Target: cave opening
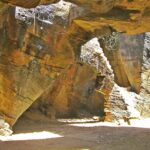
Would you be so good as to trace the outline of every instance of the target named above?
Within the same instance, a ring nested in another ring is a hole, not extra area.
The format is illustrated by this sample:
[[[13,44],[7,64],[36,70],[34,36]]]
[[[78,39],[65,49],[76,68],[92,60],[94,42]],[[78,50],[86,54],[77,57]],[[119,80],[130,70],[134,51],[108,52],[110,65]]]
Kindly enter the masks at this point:
[[[28,146],[22,146],[22,149],[44,149],[82,150],[121,149],[143,149],[148,150],[149,146],[150,100],[150,29],[149,2],[122,0],[95,0],[91,1],[69,0],[27,0],[23,1],[13,0],[0,0],[0,106],[0,150],[10,149],[12,145],[12,150],[16,150],[21,147],[22,143]]]

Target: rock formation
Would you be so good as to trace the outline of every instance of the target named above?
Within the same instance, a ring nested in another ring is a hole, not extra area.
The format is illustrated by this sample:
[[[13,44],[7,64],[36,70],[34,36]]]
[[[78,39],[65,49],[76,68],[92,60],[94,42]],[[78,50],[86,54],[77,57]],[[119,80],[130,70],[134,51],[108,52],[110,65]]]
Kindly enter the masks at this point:
[[[149,66],[150,68],[149,63],[150,63],[149,60],[150,62],[149,58],[150,42],[150,33],[146,33],[145,36],[144,44],[143,59],[142,73],[141,76],[142,81],[141,85],[141,89],[140,94],[142,98],[143,99],[139,101],[138,109],[139,109],[142,115],[142,116],[147,117],[149,117],[150,103],[150,99],[149,95],[150,97],[149,88],[149,72],[150,74],[149,70],[150,72],[149,68],[150,70]]]
[[[0,16],[1,19],[0,26],[0,107],[1,119],[13,126],[17,120],[28,108],[33,109],[37,109],[51,118],[60,117],[89,117],[93,115],[105,116],[105,120],[112,121],[127,118],[140,118],[139,114],[145,116],[149,116],[149,33],[144,33],[149,31],[150,21],[150,2],[147,0],[140,1],[118,0],[95,0],[91,1],[87,0],[67,0],[69,3],[56,0],[27,0],[23,1],[17,0],[0,0]],[[123,91],[128,94],[128,98],[124,97],[121,86],[127,88]],[[131,98],[132,104],[126,101]],[[136,113],[133,114],[131,110]],[[45,4],[41,6],[37,5]]]
[[[1,22],[1,40],[1,55],[1,67],[0,71],[1,76],[0,83],[1,94],[0,109],[3,114],[6,121],[12,125],[17,119],[37,98],[41,96],[43,92],[47,89],[64,68],[73,61],[72,52],[64,50],[60,52],[57,48],[57,40],[59,40],[66,29],[59,24],[56,19],[56,26],[49,26],[46,24],[41,24],[35,25],[33,20],[31,20],[32,25],[26,23],[15,19],[15,8],[11,7],[7,7],[1,14],[1,18],[4,18]],[[41,25],[45,28],[45,30],[41,30]]]

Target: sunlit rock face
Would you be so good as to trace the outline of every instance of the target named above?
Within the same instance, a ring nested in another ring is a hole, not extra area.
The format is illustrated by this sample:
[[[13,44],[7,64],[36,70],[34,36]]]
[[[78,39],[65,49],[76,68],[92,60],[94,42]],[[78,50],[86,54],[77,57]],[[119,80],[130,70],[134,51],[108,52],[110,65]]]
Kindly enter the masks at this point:
[[[141,97],[135,93],[134,92],[130,92],[127,88],[120,87],[116,84],[114,84],[113,88],[110,94],[109,100],[111,104],[111,107],[110,112],[112,116],[113,120],[119,124],[126,122],[129,124],[130,124],[130,119],[140,119],[141,115],[140,116],[140,112],[137,108],[138,101],[142,100],[141,99]]]
[[[0,120],[0,135],[3,136],[8,136],[12,134],[12,130],[10,129],[10,125],[6,122],[4,120],[2,116],[0,116],[1,117],[2,117]]]
[[[115,82],[121,86],[128,87],[126,86],[130,86],[127,75],[125,72],[124,66],[120,50],[120,44],[123,42],[120,42],[120,36],[123,35],[117,32],[112,32],[111,34],[103,37],[98,37],[100,38],[99,40],[104,51],[104,53],[109,61],[113,70],[113,71],[115,75]]]
[[[16,13],[15,15],[16,19],[22,20],[28,24],[30,24],[34,21],[40,22],[44,24],[52,24],[56,21],[55,20],[60,18],[60,19],[59,23],[63,22],[63,23],[67,23],[68,19],[69,19],[69,15],[72,4],[70,3],[68,3],[61,1],[59,3],[50,5],[42,5],[38,6],[35,8],[27,9],[20,7],[16,7]],[[64,22],[63,21],[64,19]],[[42,29],[42,26],[41,27]]]
[[[83,46],[82,45],[81,54],[81,60],[86,63],[90,64],[92,66],[96,69],[98,74],[97,77],[96,90],[103,95],[104,99],[104,112],[107,117],[106,121],[107,120],[111,119],[110,120],[114,119],[111,116],[110,110],[111,108],[111,104],[109,100],[109,95],[112,90],[114,83],[114,74],[110,64],[107,58],[104,53],[102,48],[100,47],[100,43],[99,43],[97,38],[94,38],[94,39],[90,41]]]
[[[142,74],[141,76],[142,80],[141,88],[141,92],[140,94],[143,99],[140,101],[138,107],[141,112],[141,114],[145,117],[150,117],[150,92],[149,94],[150,87],[149,89],[150,84],[150,80],[149,76],[150,72],[150,54],[149,56],[150,52],[150,34],[149,32],[145,34],[144,46],[143,59]]]

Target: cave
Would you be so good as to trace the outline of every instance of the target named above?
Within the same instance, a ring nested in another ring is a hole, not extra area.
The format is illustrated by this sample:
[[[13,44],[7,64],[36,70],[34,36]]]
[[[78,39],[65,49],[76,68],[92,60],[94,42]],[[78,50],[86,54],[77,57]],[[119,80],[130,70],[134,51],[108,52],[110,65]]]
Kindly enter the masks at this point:
[[[0,150],[46,150],[50,149],[55,150],[123,150],[128,149],[135,150],[149,150],[150,128],[150,24],[150,2],[147,0],[91,0],[26,0],[22,1],[18,0],[0,0],[0,106]]]

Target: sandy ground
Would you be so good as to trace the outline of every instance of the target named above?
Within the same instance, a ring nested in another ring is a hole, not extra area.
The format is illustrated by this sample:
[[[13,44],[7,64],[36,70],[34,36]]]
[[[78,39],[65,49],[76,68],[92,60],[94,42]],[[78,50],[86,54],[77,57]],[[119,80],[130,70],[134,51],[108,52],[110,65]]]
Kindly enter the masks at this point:
[[[125,127],[121,127],[113,126],[111,124],[101,123],[77,123],[73,124],[67,123],[51,122],[47,120],[36,121],[36,120],[32,121],[24,118],[18,121],[14,128],[14,134],[12,137],[8,137],[0,141],[0,150],[150,150],[150,128]],[[33,137],[32,139],[32,135],[34,135]]]

